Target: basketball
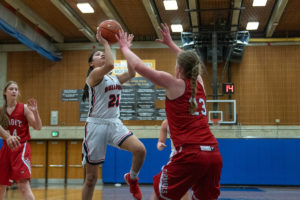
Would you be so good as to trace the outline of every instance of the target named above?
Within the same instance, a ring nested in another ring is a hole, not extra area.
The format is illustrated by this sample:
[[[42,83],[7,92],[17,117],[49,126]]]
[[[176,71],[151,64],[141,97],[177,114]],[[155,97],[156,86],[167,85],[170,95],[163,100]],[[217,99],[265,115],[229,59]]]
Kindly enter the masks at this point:
[[[120,25],[117,21],[113,20],[106,20],[101,23],[100,23],[99,27],[101,34],[102,37],[107,40],[109,44],[113,44],[117,42],[117,40],[115,36],[115,34],[118,34],[120,29],[122,29]]]

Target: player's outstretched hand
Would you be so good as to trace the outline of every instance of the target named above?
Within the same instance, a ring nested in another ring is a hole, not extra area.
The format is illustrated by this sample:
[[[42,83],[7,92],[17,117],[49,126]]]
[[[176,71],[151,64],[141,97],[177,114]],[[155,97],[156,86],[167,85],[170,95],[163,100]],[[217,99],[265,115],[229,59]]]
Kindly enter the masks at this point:
[[[162,43],[166,45],[169,45],[172,41],[172,40],[169,28],[167,24],[165,23],[161,23],[161,27],[163,28],[158,27],[159,31],[161,32],[162,38],[160,39],[156,39],[156,41]]]
[[[158,142],[157,145],[157,149],[161,151],[162,150],[167,146],[163,143],[162,142]]]
[[[129,49],[132,45],[132,43],[134,36],[133,34],[129,34],[127,38],[128,44]]]
[[[133,34],[129,34],[126,32],[125,32],[121,29],[120,31],[119,29],[119,34],[117,35],[116,36],[117,39],[119,44],[120,49],[125,48],[123,47],[127,47],[130,48],[132,45],[132,43],[134,36]]]
[[[33,112],[37,112],[38,108],[37,106],[37,102],[34,98],[30,98],[32,99],[27,100],[27,106],[29,110]]]

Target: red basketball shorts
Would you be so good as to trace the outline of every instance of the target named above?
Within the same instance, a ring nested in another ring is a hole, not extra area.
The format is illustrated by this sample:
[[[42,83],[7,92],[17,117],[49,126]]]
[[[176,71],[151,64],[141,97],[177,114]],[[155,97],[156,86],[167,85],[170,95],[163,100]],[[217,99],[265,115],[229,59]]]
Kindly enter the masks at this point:
[[[217,146],[206,146],[194,145],[190,146],[180,147],[175,155],[170,160],[168,164],[163,167],[160,173],[153,177],[153,184],[156,195],[160,200],[164,199],[179,200],[191,187],[193,191],[192,200],[216,200],[220,194],[220,184],[219,184],[222,166],[222,159]]]
[[[0,151],[0,185],[11,185],[14,180],[16,182],[22,179],[30,179],[31,171],[31,151],[30,144],[27,142],[21,144],[21,146],[13,150],[10,150],[9,148],[5,143],[2,147]]]

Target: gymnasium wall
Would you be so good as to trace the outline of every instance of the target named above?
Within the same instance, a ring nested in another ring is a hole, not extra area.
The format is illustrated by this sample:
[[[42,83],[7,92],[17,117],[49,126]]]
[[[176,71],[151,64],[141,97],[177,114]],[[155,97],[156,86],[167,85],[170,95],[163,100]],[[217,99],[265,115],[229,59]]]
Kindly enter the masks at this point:
[[[236,99],[238,118],[238,123],[245,125],[275,125],[275,119],[280,119],[280,125],[299,125],[300,121],[300,105],[297,103],[300,98],[300,90],[297,88],[300,83],[300,79],[296,77],[300,76],[300,46],[247,46],[241,63],[231,63],[231,81],[235,86],[235,94],[232,95],[232,99]],[[212,98],[212,88],[210,87],[212,78],[211,64],[207,64],[207,72],[205,72],[203,77],[205,81],[208,98]],[[220,82],[228,82],[227,71],[224,71],[224,63],[219,63],[218,68],[218,78]],[[220,99],[228,99],[228,95],[218,97]],[[219,88],[219,94],[221,94],[221,85]]]
[[[299,77],[300,73],[300,46],[263,46],[259,47],[246,47],[244,57],[241,65],[232,65],[233,77],[232,81],[235,83],[237,93],[233,97],[237,100],[238,115],[240,123],[249,125],[252,124],[260,125],[271,124],[275,124],[275,119],[280,119],[280,125],[299,125],[300,119],[300,106],[299,102],[300,96],[300,91],[299,89],[300,81]]]
[[[245,125],[275,125],[275,119],[280,119],[280,125],[298,125],[300,122],[300,106],[297,101],[300,99],[300,93],[297,88],[300,83],[300,71],[299,64],[300,46],[247,46],[244,55],[242,62],[238,64],[233,63],[231,66],[232,70],[232,82],[235,84],[236,92],[231,98],[237,100],[238,123]],[[84,50],[79,51],[67,51],[63,52],[63,58],[61,62],[56,63],[50,61],[31,51],[23,52],[11,52],[7,53],[7,80],[14,80],[18,82],[22,94],[21,102],[31,97],[35,97],[38,101],[40,112],[44,127],[50,124],[50,110],[59,110],[59,126],[82,126],[84,122],[79,122],[79,109],[78,102],[61,102],[61,89],[79,89],[83,87],[85,78],[88,68],[87,61],[90,51]],[[147,49],[133,49],[142,59],[156,59],[156,69],[174,73],[175,57],[168,49]],[[211,84],[212,77],[211,72],[211,64],[207,63],[207,71],[203,75],[209,100],[211,97]],[[161,121],[125,121],[125,125],[159,125]],[[223,82],[227,82],[227,72],[223,73],[224,63],[218,63],[219,79]],[[118,49],[115,57],[118,59],[125,59]],[[224,96],[219,99],[228,99],[228,96]]]
[[[300,93],[298,88],[300,72],[299,64],[300,46],[247,46],[241,64],[231,63],[232,81],[235,85],[237,91],[231,98],[237,100],[237,109],[239,125],[212,127],[212,131],[219,141],[224,164],[221,183],[224,184],[300,185],[300,177],[294,174],[300,169],[299,158],[299,137],[300,111],[298,101]],[[7,53],[7,80],[16,80],[19,84],[21,95],[21,102],[33,96],[38,100],[39,110],[44,127],[42,131],[32,131],[32,150],[33,178],[44,180],[45,176],[45,155],[48,148],[48,179],[55,179],[82,179],[83,175],[80,165],[81,153],[81,144],[83,133],[83,122],[79,122],[79,107],[78,102],[61,102],[61,89],[79,89],[83,87],[88,67],[87,61],[90,50],[64,51],[62,61],[57,63],[50,61],[31,51]],[[163,152],[158,152],[155,146],[161,121],[125,121],[124,123],[142,140],[146,147],[148,152],[141,176],[142,182],[148,183],[153,175],[157,173],[168,158],[171,149],[167,149]],[[130,153],[122,151],[119,155],[120,150],[109,148],[106,163],[103,169],[103,180],[107,182],[120,182],[121,175],[130,162]],[[175,57],[168,49],[133,49],[143,59],[156,59],[156,69],[174,73]],[[208,99],[212,99],[211,82],[211,64],[206,63],[207,71],[203,75]],[[59,110],[59,126],[50,126],[50,110]],[[227,82],[227,72],[223,73],[224,63],[219,63],[218,69],[219,77],[222,82]],[[59,130],[60,136],[49,141],[51,130]],[[116,53],[116,59],[125,59],[118,49]],[[275,125],[275,119],[280,119],[280,126]],[[63,166],[68,166],[68,174],[66,175]],[[68,165],[64,164],[68,156]],[[227,95],[219,98],[228,99]],[[112,159],[118,163],[111,163]],[[160,106],[164,105],[160,101]],[[258,139],[248,139],[253,137]]]

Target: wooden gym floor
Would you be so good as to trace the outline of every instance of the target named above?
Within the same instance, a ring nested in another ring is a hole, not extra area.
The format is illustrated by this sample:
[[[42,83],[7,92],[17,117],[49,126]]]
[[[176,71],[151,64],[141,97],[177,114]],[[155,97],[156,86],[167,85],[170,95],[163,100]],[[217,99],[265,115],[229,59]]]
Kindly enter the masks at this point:
[[[220,196],[218,200],[299,200],[300,196],[300,187],[222,187]],[[44,186],[32,185],[33,192],[35,196],[36,200],[81,200],[81,189],[82,185],[51,185],[47,187]],[[93,199],[102,200],[128,200],[132,199],[127,185],[123,185],[119,187],[112,185],[105,185],[98,185],[95,190]],[[9,188],[6,194],[5,200],[23,200],[17,188],[14,186]],[[152,185],[141,185],[141,189],[143,194],[143,199],[148,200],[151,195],[153,190]]]

